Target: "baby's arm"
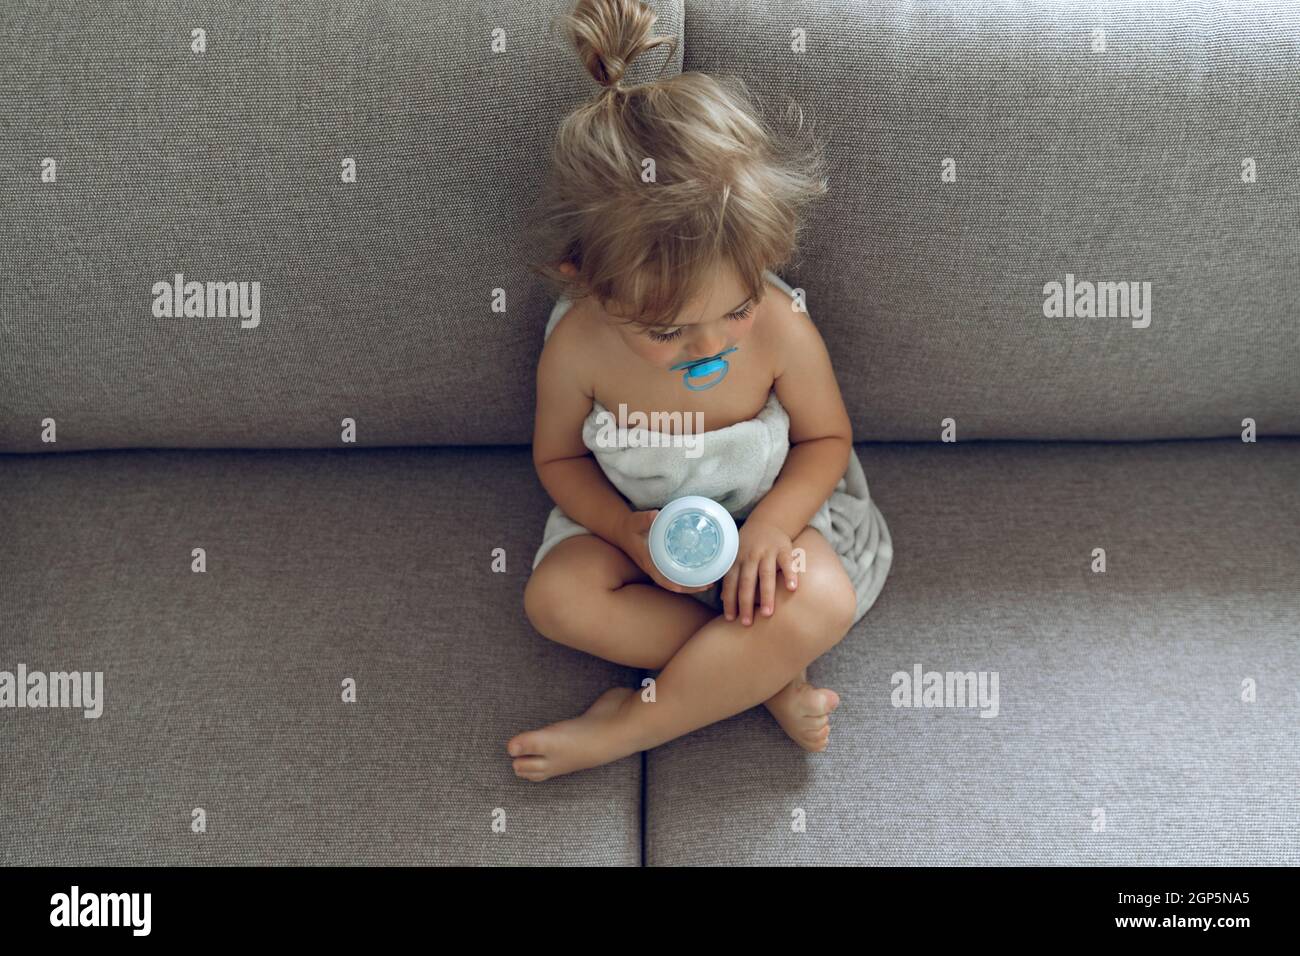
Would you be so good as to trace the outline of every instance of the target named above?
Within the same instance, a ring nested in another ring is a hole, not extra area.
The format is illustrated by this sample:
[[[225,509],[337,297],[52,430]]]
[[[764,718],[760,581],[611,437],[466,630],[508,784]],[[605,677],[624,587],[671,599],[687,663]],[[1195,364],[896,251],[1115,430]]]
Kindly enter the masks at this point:
[[[755,602],[767,617],[775,611],[776,569],[783,571],[788,589],[797,585],[791,542],[800,535],[843,476],[853,451],[851,427],[825,345],[807,313],[791,310],[784,294],[771,316],[768,334],[773,335],[778,365],[775,371],[776,395],[789,414],[791,447],[777,481],[752,511],[740,529],[740,548],[736,563],[723,579],[720,594],[728,621],[737,616],[748,625]]]
[[[583,425],[592,408],[593,392],[585,368],[582,337],[574,322],[559,321],[543,347],[537,374],[537,395],[533,444],[533,461],[540,481],[555,503],[571,518],[608,542],[624,549],[623,536],[632,509],[609,481],[582,441]]]
[[[845,474],[852,449],[852,428],[825,344],[808,313],[778,307],[773,316],[779,341],[775,391],[789,416],[791,449],[773,487],[751,513],[749,519],[777,526],[792,539],[802,532]]]

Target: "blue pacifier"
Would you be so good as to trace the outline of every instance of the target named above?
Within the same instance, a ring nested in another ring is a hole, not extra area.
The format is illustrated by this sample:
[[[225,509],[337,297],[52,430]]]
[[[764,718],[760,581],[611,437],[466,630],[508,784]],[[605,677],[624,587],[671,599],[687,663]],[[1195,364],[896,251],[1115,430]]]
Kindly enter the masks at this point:
[[[683,382],[689,390],[704,390],[712,387],[724,379],[729,369],[729,364],[724,356],[739,349],[736,345],[712,356],[672,365],[670,371],[684,369]],[[715,379],[699,384],[695,383],[707,378],[715,373],[719,373]]]
[[[687,587],[702,587],[713,583],[725,575],[735,561],[738,551],[738,530],[732,515],[721,505],[708,497],[689,495],[670,501],[655,518],[648,533],[648,546],[653,563],[664,577],[676,584]]]

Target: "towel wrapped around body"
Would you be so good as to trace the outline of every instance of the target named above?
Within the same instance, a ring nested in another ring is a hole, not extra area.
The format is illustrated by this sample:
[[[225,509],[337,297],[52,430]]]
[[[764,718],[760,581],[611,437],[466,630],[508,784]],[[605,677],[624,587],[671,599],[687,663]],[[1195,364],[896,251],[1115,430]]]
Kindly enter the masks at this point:
[[[614,487],[639,511],[657,509],[684,495],[700,495],[713,499],[727,509],[740,525],[774,485],[789,452],[789,415],[773,390],[757,417],[719,429],[682,437],[626,425],[597,400],[583,425],[583,440]],[[808,523],[823,535],[840,557],[857,593],[856,624],[878,598],[892,563],[892,538],[883,517],[871,498],[862,465],[854,448],[844,475]],[[533,563],[534,570],[553,547],[567,538],[590,532],[555,506],[548,518]],[[722,613],[719,582],[710,589],[690,595]],[[553,312],[546,331],[547,336],[570,303],[562,298]]]

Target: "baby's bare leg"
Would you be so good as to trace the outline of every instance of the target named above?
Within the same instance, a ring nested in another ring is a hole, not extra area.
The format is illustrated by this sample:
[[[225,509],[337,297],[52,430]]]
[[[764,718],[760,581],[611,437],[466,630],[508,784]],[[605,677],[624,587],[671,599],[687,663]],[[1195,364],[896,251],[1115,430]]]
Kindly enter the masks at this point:
[[[856,608],[856,593],[834,550],[820,533],[808,527],[793,542],[805,550],[808,568],[794,591],[777,587],[775,613],[770,617],[759,615],[750,626],[717,618],[691,638],[657,677],[655,702],[649,703],[638,694],[621,701],[614,737],[624,734],[642,750],[740,712],[757,703],[771,700],[806,674],[806,666],[841,640],[848,630]]]
[[[543,635],[562,644],[626,666],[655,670],[662,668],[691,636],[719,615],[690,595],[670,592],[655,584],[621,549],[595,535],[583,534],[558,542],[535,569],[525,588],[525,610],[532,624]]]
[[[718,615],[695,598],[661,589],[620,549],[595,535],[585,534],[562,541],[551,550],[535,570],[525,590],[525,609],[535,628],[552,640],[612,662],[649,670],[661,670],[690,638]],[[829,715],[840,703],[836,692],[809,684],[806,667],[764,705],[796,744],[812,752],[826,749],[830,730]],[[778,589],[783,589],[783,579],[778,571]]]
[[[798,536],[795,543],[806,550],[809,566],[795,591],[777,588],[776,611],[770,618],[760,615],[750,627],[717,615],[689,639],[658,676],[653,701],[627,688],[615,688],[601,696],[583,716],[514,737],[506,744],[518,775],[536,781],[603,763],[659,744],[740,712],[779,693],[815,659],[844,637],[856,607],[856,594],[833,550],[820,534],[810,527]]]

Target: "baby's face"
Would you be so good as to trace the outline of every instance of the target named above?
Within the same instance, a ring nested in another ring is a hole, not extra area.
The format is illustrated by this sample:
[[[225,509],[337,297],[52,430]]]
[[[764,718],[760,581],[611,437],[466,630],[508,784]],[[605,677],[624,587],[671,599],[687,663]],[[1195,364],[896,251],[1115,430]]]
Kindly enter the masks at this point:
[[[741,343],[751,332],[759,301],[752,298],[729,266],[716,272],[717,278],[703,294],[687,304],[673,326],[651,329],[620,323],[614,326],[629,348],[647,363],[665,370],[676,364],[712,356]]]

